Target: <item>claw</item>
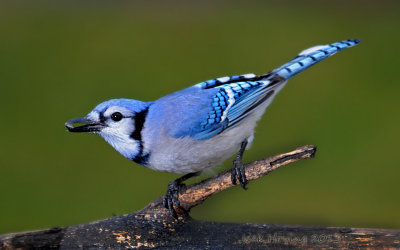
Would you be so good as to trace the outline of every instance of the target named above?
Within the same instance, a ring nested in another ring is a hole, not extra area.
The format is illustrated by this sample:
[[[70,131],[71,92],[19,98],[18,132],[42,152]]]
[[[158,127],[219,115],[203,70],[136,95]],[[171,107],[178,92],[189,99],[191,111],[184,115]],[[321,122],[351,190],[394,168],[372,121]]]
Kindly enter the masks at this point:
[[[177,213],[174,207],[179,208],[179,210],[184,211],[184,213],[188,213],[180,206],[179,198],[178,200],[179,194],[179,193],[183,193],[186,189],[186,185],[182,183],[184,181],[192,177],[199,175],[202,172],[197,172],[193,173],[190,173],[183,176],[169,183],[168,186],[167,192],[164,198],[163,202],[163,206],[170,211],[171,214],[176,220],[178,217]]]
[[[237,181],[236,183],[236,175],[237,177],[236,172],[236,170],[234,166],[231,170],[231,181],[233,185],[236,185]]]
[[[243,189],[247,190],[247,186],[246,188],[247,183],[248,183],[245,175],[245,171],[243,163],[242,163],[240,158],[237,157],[234,161],[234,165],[232,169],[232,173],[231,178],[233,184],[236,185],[236,177],[239,181],[239,182]]]
[[[186,187],[187,186],[181,183],[180,183],[175,180],[169,183],[166,195],[165,196],[163,202],[164,207],[168,209],[173,217],[177,220],[177,214],[174,208],[174,206],[179,208],[182,210],[184,209],[180,207],[180,203],[178,197],[179,193],[185,191]]]
[[[233,167],[231,171],[231,181],[233,185],[236,185],[237,181],[236,182],[236,178],[238,179],[243,189],[247,190],[247,186],[246,188],[247,183],[248,183],[245,175],[245,171],[244,166],[242,162],[242,157],[245,149],[247,145],[247,140],[246,140],[242,142],[241,147],[238,154],[233,163],[234,166]]]

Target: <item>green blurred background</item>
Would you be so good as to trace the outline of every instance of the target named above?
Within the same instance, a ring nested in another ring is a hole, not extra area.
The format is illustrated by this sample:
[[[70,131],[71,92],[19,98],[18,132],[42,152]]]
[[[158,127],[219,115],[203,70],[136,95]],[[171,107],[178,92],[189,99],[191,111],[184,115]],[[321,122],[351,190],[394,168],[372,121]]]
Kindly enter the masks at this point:
[[[400,90],[398,79],[400,32],[400,5],[394,1],[276,1],[160,2],[122,2],[110,4],[103,2],[68,3],[59,1],[55,3],[4,2],[0,4],[0,214],[0,233],[78,224],[139,210],[166,191],[167,183],[179,176],[149,170],[124,158],[98,136],[67,133],[63,125],[68,119],[85,114],[101,101],[119,97],[152,100],[204,80],[227,75],[245,73],[264,73],[284,63],[302,50],[314,45],[330,43],[349,38],[362,39],[361,45],[342,52],[295,77],[276,98],[259,124],[253,146],[245,155],[245,162],[288,151],[305,144],[318,145],[317,158],[293,164],[251,183],[247,192],[238,187],[219,193],[191,211],[195,219],[238,222],[400,228],[399,167],[398,159]],[[216,171],[229,168],[232,161],[228,161]]]

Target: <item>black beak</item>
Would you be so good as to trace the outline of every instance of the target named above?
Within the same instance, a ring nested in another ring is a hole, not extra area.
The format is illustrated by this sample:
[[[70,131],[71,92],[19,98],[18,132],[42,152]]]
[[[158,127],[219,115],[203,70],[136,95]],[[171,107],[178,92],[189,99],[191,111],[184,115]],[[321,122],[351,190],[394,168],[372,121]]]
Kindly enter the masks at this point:
[[[72,119],[66,122],[65,125],[69,132],[97,132],[101,131],[102,128],[104,128],[104,125],[100,123],[96,122],[85,117],[77,117],[79,118]],[[78,126],[73,126],[76,124],[82,124]]]

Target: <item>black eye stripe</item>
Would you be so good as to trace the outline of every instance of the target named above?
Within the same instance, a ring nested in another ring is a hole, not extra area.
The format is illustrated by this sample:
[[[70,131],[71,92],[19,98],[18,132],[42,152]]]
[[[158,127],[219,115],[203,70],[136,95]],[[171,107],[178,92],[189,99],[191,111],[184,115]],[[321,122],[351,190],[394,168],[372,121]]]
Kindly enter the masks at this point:
[[[114,114],[119,113],[120,113],[122,117],[121,119],[124,118],[132,118],[135,116],[133,115],[124,115],[121,113],[117,111],[111,114],[112,115],[107,115],[106,117],[105,113],[104,115],[105,111],[99,113],[99,119],[101,123],[105,123],[106,121],[106,120],[110,119],[114,121],[117,121],[113,119],[113,115],[115,116]],[[115,115],[117,116],[119,115]]]
[[[99,114],[99,119],[101,123],[104,123],[106,119],[103,112],[102,112],[100,113]]]

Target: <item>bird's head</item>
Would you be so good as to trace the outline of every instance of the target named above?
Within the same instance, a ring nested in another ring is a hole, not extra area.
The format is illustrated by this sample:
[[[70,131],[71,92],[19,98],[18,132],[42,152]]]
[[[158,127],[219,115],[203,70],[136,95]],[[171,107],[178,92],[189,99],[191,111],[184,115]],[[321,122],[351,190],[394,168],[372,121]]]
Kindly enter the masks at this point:
[[[128,99],[114,99],[104,102],[95,107],[88,115],[69,120],[65,124],[65,125],[69,132],[86,132],[99,134],[101,136],[112,146],[124,156],[132,160],[142,153],[141,131],[143,127],[145,118],[149,104],[144,102]]]

